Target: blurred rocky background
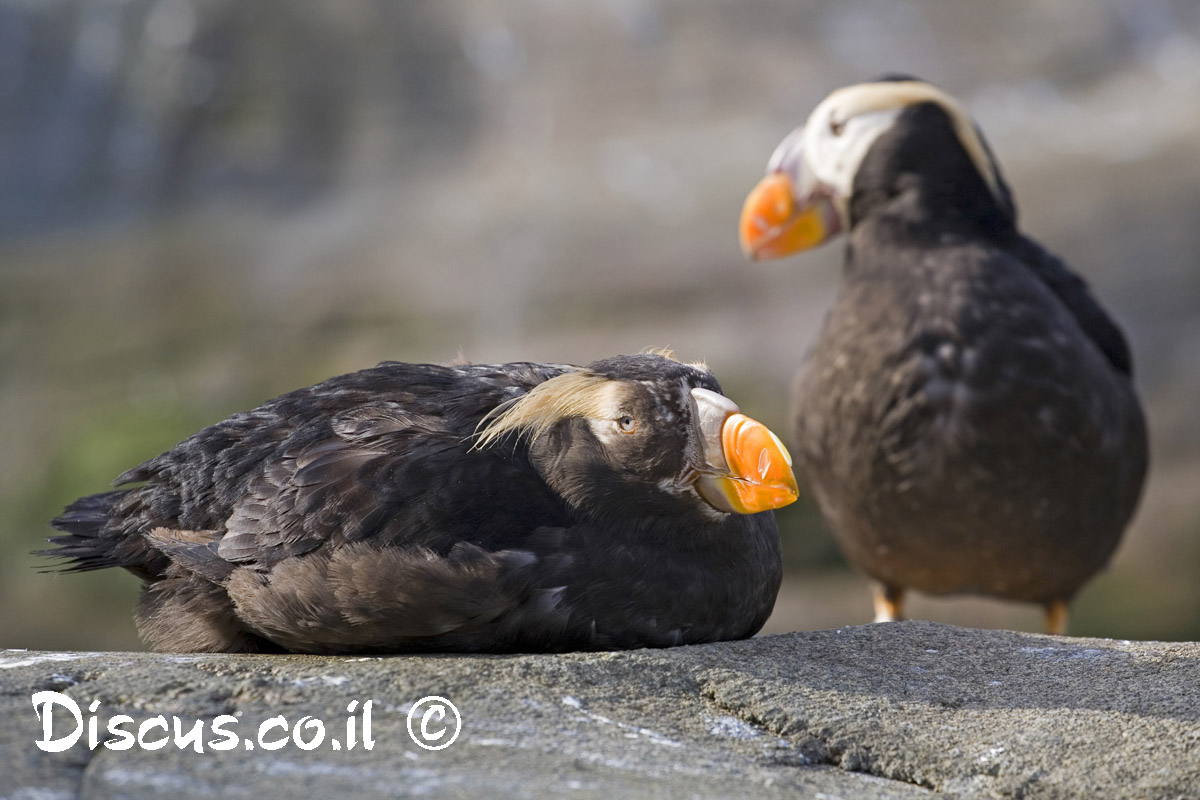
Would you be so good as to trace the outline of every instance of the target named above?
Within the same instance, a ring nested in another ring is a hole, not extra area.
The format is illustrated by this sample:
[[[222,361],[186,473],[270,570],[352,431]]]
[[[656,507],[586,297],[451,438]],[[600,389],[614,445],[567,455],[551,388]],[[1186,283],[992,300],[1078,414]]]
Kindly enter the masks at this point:
[[[197,429],[287,390],[383,360],[587,360],[659,345],[708,362],[743,408],[781,430],[786,392],[838,283],[839,245],[783,262],[744,264],[735,241],[737,211],[776,143],[832,88],[897,70],[928,78],[961,97],[981,123],[1017,194],[1024,226],[1087,276],[1131,337],[1153,434],[1154,462],[1141,510],[1111,568],[1079,596],[1073,633],[1124,638],[1200,638],[1200,5],[1186,0],[1045,0],[960,4],[928,0],[596,0],[423,0],[254,0],[0,0],[0,647],[101,649],[138,647],[129,615],[138,582],[127,574],[43,575],[32,555],[59,509]],[[810,508],[800,504],[781,513],[789,571],[770,631],[828,627],[869,620],[868,584],[847,568]],[[961,624],[1039,629],[1039,611],[976,600],[915,601],[913,614]]]

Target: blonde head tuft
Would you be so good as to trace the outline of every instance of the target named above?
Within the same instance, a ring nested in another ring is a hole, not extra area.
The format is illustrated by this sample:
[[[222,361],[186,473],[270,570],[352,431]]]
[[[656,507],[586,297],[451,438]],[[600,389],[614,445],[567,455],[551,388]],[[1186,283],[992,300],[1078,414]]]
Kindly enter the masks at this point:
[[[526,394],[495,409],[483,418],[477,430],[475,448],[488,447],[507,434],[515,432],[533,442],[554,425],[565,419],[579,417],[604,418],[616,415],[616,403],[613,393],[619,383],[608,378],[585,371],[564,373],[540,383]]]

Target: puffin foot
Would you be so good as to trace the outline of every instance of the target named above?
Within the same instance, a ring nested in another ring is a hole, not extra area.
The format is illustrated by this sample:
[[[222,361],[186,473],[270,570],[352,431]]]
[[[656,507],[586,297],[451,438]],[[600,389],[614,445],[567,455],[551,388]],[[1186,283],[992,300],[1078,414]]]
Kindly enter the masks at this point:
[[[876,583],[873,587],[873,599],[875,615],[873,623],[898,621],[904,619],[903,614],[904,589],[881,583]]]
[[[1053,635],[1066,635],[1070,611],[1068,600],[1058,599],[1045,604],[1046,633]]]

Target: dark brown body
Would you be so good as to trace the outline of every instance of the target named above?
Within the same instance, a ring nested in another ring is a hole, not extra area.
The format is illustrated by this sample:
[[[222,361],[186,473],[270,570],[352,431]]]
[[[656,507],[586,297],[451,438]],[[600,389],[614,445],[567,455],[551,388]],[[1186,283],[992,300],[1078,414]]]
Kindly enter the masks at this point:
[[[576,368],[528,363],[454,366],[387,363],[288,394],[206,429],[117,479],[131,486],[77,500],[56,520],[58,549],[45,554],[72,559],[72,569],[124,567],[145,581],[135,617],[141,636],[157,650],[251,652],[553,651],[667,646],[748,637],[761,628],[773,606],[782,572],[777,528],[771,512],[745,515],[717,513],[686,487],[668,493],[660,487],[686,471],[693,426],[684,391],[693,385],[719,393],[719,386],[708,372],[654,356],[626,356],[594,363],[593,373],[625,389],[644,436],[620,450],[600,442],[586,419],[563,418],[533,442],[514,434],[478,448],[476,433],[489,412],[528,395],[535,387]]]
[[[935,594],[974,593],[1042,603],[1069,599],[1109,560],[1136,505],[1147,464],[1146,427],[1131,382],[1081,324],[1079,315],[1102,314],[1083,287],[1056,259],[1014,233],[1007,242],[955,235],[908,238],[906,226],[868,217],[852,231],[843,286],[796,387],[793,437],[797,474],[807,484],[848,559],[886,586]],[[1066,300],[1052,286],[1057,277]]]

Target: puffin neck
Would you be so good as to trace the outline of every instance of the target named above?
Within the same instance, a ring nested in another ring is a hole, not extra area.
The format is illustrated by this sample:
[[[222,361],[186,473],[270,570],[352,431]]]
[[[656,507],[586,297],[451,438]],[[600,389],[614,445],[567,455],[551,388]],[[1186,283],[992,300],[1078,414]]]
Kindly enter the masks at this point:
[[[1002,240],[1016,233],[1016,212],[1009,190],[997,172],[998,194],[994,194],[959,140],[943,109],[927,102],[907,109],[889,130],[873,143],[856,172],[848,207],[850,230],[876,220],[881,233],[913,240],[936,240],[947,234]]]
[[[623,539],[642,547],[653,541],[678,553],[711,551],[714,547],[720,550],[735,550],[745,538],[741,516],[714,511],[711,517],[697,509],[695,513],[687,513],[672,515],[647,514],[640,516],[608,516],[599,521],[619,540]]]
[[[1005,242],[1017,235],[1014,218],[990,200],[990,195],[982,198],[978,194],[954,191],[954,187],[934,187],[933,182],[914,175],[904,175],[896,180],[893,192],[885,196],[860,196],[857,191],[850,208],[850,235],[853,239],[868,236],[877,243],[904,244],[934,244],[950,237]]]

